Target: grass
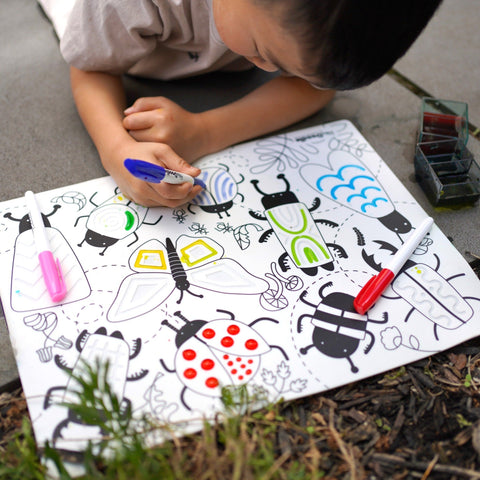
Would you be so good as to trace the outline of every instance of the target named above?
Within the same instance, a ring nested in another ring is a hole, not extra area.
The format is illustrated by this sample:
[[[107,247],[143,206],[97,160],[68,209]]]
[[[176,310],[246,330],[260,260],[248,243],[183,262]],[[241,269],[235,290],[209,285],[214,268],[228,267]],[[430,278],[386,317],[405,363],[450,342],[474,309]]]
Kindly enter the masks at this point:
[[[182,436],[173,434],[170,427],[153,423],[147,417],[134,422],[131,410],[113,397],[99,372],[90,370],[75,404],[69,406],[82,421],[101,424],[104,432],[103,442],[86,450],[82,463],[86,473],[82,479],[142,480],[146,479],[243,480],[294,480],[298,479],[351,480],[378,479],[401,480],[443,480],[480,479],[480,336],[446,351],[387,372],[316,395],[290,402],[279,402],[258,410],[252,409],[259,399],[249,397],[245,388],[223,390],[223,411],[211,423],[205,422],[199,433]],[[37,450],[22,391],[19,389],[11,394],[0,394],[0,480],[24,480],[48,478],[44,464],[39,459],[39,454],[50,461],[62,480],[70,480],[64,456],[47,444],[41,453]],[[147,447],[145,434],[154,432],[170,439],[152,448]]]
[[[168,427],[156,424],[146,417],[139,420],[134,419],[130,407],[125,410],[105,381],[108,365],[104,367],[98,365],[94,368],[86,366],[87,376],[74,378],[81,386],[76,403],[65,404],[82,422],[99,425],[104,433],[103,440],[95,445],[91,444],[85,453],[82,463],[86,474],[77,478],[93,480],[98,479],[132,480],[157,479],[228,479],[237,480],[260,479],[319,479],[325,476],[320,466],[321,453],[314,447],[315,439],[324,429],[313,416],[306,422],[295,415],[295,408],[289,410],[289,419],[282,414],[286,406],[279,403],[255,412],[250,411],[250,405],[257,403],[257,399],[250,398],[246,388],[224,389],[222,393],[223,413],[218,415],[213,422],[205,422],[201,433],[179,437],[173,435]],[[23,480],[48,478],[45,463],[55,465],[53,469],[61,480],[68,480],[72,478],[61,453],[48,444],[42,449],[43,463],[39,457],[29,418],[24,417],[21,429],[15,433],[10,441],[0,454],[0,479]],[[278,449],[278,435],[285,432],[298,443],[303,445],[307,455],[302,457],[294,455],[291,448]],[[148,448],[145,433],[154,433],[172,438],[157,446]]]

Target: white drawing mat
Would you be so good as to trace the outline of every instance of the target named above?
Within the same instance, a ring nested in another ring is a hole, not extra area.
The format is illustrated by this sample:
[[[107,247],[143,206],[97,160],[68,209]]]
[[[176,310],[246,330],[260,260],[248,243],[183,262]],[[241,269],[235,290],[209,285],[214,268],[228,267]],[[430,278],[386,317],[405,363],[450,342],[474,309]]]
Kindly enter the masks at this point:
[[[59,448],[82,451],[86,439],[96,439],[102,434],[96,426],[80,426],[59,402],[71,398],[75,387],[69,375],[84,360],[100,359],[116,366],[110,377],[114,391],[138,413],[146,413],[162,422],[176,423],[212,415],[221,408],[220,389],[226,384],[243,385],[261,392],[271,401],[297,398],[337,387],[425,357],[480,334],[480,282],[464,259],[435,225],[377,304],[363,317],[353,311],[353,299],[361,288],[389,259],[427,215],[352,124],[344,120],[239,145],[197,161],[208,188],[191,204],[176,208],[143,208],[126,200],[109,177],[37,194],[48,232],[70,273],[67,279],[68,294],[62,304],[53,303],[45,290],[34,254],[24,198],[0,203],[0,291],[11,340],[38,443],[48,440]]]

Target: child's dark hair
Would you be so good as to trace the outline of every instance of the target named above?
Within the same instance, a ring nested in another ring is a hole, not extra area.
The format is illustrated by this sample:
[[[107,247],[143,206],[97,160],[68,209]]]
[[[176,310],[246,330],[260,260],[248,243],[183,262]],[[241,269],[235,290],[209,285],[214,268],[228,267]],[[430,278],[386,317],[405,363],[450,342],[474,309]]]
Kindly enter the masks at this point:
[[[426,25],[440,4],[441,0],[286,0],[282,4],[276,0],[256,0],[258,5],[267,5],[274,8],[276,4],[286,8],[280,21],[287,32],[298,38],[305,51],[302,62],[309,76],[319,79],[319,86],[341,90],[353,89],[367,85],[384,75],[408,49]]]

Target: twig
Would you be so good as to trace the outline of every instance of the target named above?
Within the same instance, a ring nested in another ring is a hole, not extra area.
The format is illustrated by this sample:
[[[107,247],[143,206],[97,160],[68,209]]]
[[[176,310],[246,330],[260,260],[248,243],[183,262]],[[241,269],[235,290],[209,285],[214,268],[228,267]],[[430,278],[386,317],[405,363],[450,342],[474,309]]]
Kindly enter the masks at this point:
[[[422,474],[421,480],[426,480],[432,471],[438,460],[439,456],[437,453],[429,464],[423,475]]]
[[[353,456],[340,436],[336,429],[334,425],[334,409],[330,407],[329,424],[329,431],[332,435],[340,450],[345,460],[349,466],[350,471],[352,480],[356,480],[357,476],[357,469],[355,464],[355,460]]]
[[[395,464],[416,470],[424,470],[428,469],[432,462],[410,461],[398,456],[389,454],[379,453],[374,453],[371,458],[375,461],[386,464]],[[480,472],[475,470],[467,469],[451,465],[436,464],[432,466],[431,471],[438,473],[442,473],[464,477],[473,480],[480,479]]]
[[[286,460],[287,461],[291,454],[289,451],[287,451],[281,455],[261,478],[261,480],[269,480],[278,470],[283,464]]]

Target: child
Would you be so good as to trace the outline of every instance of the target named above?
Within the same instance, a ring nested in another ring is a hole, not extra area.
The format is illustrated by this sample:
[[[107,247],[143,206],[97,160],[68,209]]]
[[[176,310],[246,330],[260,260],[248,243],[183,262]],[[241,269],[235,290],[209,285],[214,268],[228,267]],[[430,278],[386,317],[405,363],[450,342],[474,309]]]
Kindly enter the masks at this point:
[[[200,157],[239,142],[277,130],[315,113],[333,99],[335,89],[351,89],[366,85],[382,76],[409,47],[430,19],[442,0],[77,0],[61,42],[62,53],[71,67],[72,90],[79,113],[97,148],[104,167],[127,197],[146,206],[160,205],[174,207],[190,201],[202,188],[186,183],[180,185],[152,184],[134,178],[123,166],[124,158],[138,158],[195,176],[201,171],[189,164]],[[121,77],[124,73],[166,80],[200,74],[216,70],[238,70],[253,65],[265,70],[283,72],[239,100],[221,107],[194,114],[163,97],[140,98],[127,110]]]

